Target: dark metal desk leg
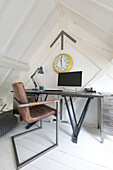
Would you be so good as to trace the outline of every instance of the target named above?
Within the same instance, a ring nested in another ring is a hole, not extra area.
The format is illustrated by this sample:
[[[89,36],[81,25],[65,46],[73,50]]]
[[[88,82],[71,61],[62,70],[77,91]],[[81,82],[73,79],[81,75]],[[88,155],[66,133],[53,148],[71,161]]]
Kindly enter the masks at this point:
[[[74,141],[72,142],[77,143],[77,139],[81,128],[86,114],[88,109],[88,108],[91,98],[88,98],[87,102],[86,103],[82,113],[79,120],[78,124],[77,125],[76,117],[74,117],[76,125],[75,129],[74,126],[74,125],[71,114],[67,100],[65,96],[64,97],[65,101],[68,113],[72,128],[74,136]],[[75,115],[73,104],[71,99],[70,98],[72,110],[73,112],[73,116],[75,116],[74,113]]]
[[[74,120],[77,127],[77,122],[75,112],[73,104],[72,97],[70,97],[70,101],[73,113]]]
[[[74,125],[71,115],[71,114],[68,104],[66,97],[64,96],[65,101],[68,113],[71,124],[74,135],[75,137],[76,135]]]
[[[89,104],[91,99],[89,97],[85,105],[85,106],[81,115],[78,123],[75,129],[75,133],[76,135],[74,137],[74,143],[77,143],[77,139],[80,131],[85,117],[88,109]]]
[[[60,102],[60,120],[62,120],[63,108],[63,99],[61,97]]]
[[[98,130],[101,126],[101,98],[96,99],[98,100],[98,119],[97,122],[98,120],[97,125]]]
[[[46,94],[44,101],[46,101],[48,96],[48,94]]]
[[[85,117],[87,112],[88,108],[91,98],[88,98],[87,102],[86,103],[82,113],[79,120],[76,131],[77,135],[77,137],[79,133],[83,123]]]

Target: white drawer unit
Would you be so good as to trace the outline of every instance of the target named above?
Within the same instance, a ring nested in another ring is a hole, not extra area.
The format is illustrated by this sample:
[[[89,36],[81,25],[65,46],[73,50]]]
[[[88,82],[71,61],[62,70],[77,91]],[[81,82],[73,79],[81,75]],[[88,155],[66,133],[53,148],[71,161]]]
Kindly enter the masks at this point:
[[[103,144],[104,138],[104,136],[107,135],[113,135],[113,96],[112,94],[110,95],[104,95],[104,96],[101,100],[101,141]]]

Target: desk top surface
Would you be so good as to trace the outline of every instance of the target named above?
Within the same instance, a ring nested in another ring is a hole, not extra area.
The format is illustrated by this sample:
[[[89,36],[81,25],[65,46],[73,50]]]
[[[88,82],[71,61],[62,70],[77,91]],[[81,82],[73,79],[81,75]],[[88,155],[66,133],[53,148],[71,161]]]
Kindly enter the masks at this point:
[[[50,90],[51,91],[47,90],[48,91],[44,90],[42,91],[36,90],[32,89],[34,90],[30,89],[26,89],[26,93],[33,94],[40,94],[55,95],[67,96],[78,97],[92,98],[96,97],[100,98],[104,96],[98,93],[93,93],[78,91],[79,92],[74,92],[70,91],[72,92],[68,91],[59,91],[55,90],[57,91],[52,90],[54,91]]]

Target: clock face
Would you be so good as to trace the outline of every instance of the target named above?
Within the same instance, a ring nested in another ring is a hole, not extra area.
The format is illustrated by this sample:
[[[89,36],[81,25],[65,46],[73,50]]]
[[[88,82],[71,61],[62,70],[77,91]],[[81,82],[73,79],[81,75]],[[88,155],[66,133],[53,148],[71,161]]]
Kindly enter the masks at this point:
[[[63,72],[67,72],[71,69],[72,65],[72,58],[67,54],[63,53],[63,54],[58,55],[55,59],[53,63],[53,67],[56,73],[57,72],[58,73]]]

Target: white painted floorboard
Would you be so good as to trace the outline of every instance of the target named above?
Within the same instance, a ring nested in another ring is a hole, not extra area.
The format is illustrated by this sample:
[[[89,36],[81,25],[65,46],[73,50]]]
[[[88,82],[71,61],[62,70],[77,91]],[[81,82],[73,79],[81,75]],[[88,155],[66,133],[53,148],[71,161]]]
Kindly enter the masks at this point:
[[[100,143],[100,137],[99,130],[95,128],[86,126],[82,127],[82,129],[79,135],[78,139],[78,143],[76,144],[72,142],[72,130],[70,124],[66,123],[61,123],[60,121],[59,136],[59,146],[22,168],[20,169],[23,170],[78,170],[113,170],[113,137],[111,136],[106,136],[103,144]],[[51,146],[55,140],[55,122],[51,122],[51,123],[43,121],[43,128],[18,138],[17,140],[16,140],[20,158],[20,162],[32,156],[43,149],[44,149],[48,146]],[[25,131],[25,125],[26,125],[24,121],[21,122],[19,121],[16,127],[11,131],[5,135],[1,137],[0,138],[0,170],[15,170],[16,168],[15,160],[11,141],[11,136],[19,133],[23,131]],[[36,124],[34,127],[37,126]]]

